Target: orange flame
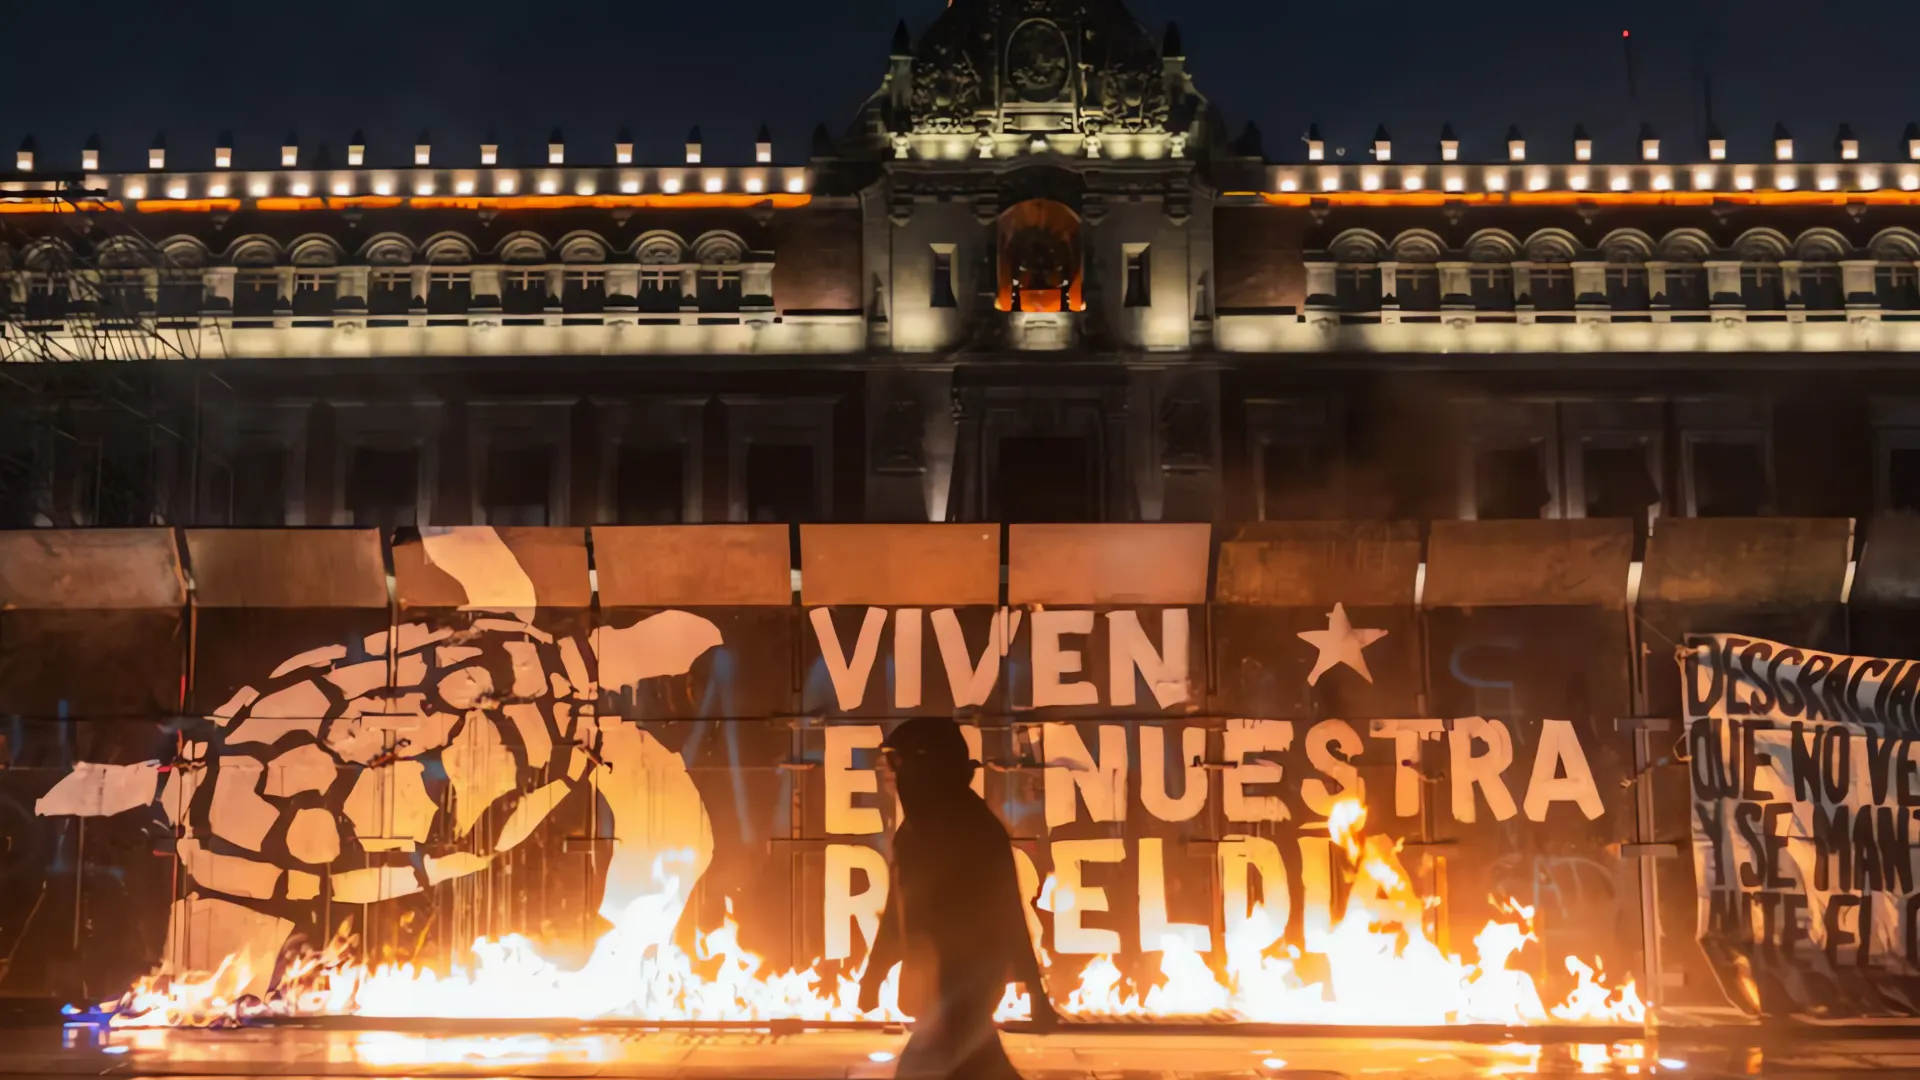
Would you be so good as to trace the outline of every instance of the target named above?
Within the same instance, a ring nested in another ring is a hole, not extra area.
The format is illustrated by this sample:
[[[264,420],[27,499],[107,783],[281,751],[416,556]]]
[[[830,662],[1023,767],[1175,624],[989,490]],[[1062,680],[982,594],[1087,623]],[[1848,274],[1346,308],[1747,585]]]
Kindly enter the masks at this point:
[[[900,1021],[897,969],[890,973],[879,1010],[859,1010],[857,977],[841,974],[831,984],[816,970],[767,972],[762,958],[741,946],[731,910],[720,928],[697,935],[694,957],[673,945],[673,930],[692,885],[673,869],[681,858],[664,856],[653,863],[654,891],[630,899],[583,966],[568,970],[545,958],[536,943],[520,935],[475,941],[471,964],[443,974],[410,964],[369,968],[350,960],[351,937],[344,929],[326,949],[289,964],[273,999],[262,1003],[239,995],[252,974],[244,957],[230,958],[211,974],[141,979],[112,1009],[115,1027],[205,1026],[266,1015],[692,1021]],[[1334,806],[1327,823],[1330,837],[1351,862],[1349,900],[1337,921],[1305,927],[1304,952],[1324,958],[1325,980],[1312,981],[1300,974],[1301,947],[1268,945],[1281,937],[1262,912],[1226,938],[1219,970],[1180,937],[1161,941],[1160,982],[1141,993],[1108,955],[1093,957],[1059,1007],[1063,1015],[1085,1018],[1201,1017],[1258,1022],[1396,1025],[1587,1023],[1643,1024],[1646,1010],[1632,982],[1611,988],[1593,966],[1571,956],[1565,963],[1578,984],[1564,1001],[1547,1009],[1530,974],[1509,965],[1523,948],[1535,942],[1531,910],[1511,900],[1475,937],[1472,962],[1443,952],[1427,934],[1423,918],[1431,903],[1416,891],[1400,860],[1398,843],[1364,833],[1365,808],[1351,799]],[[997,1013],[1002,1021],[1031,1015],[1028,996],[1010,985]],[[1075,897],[1048,878],[1038,905],[1045,911],[1073,905]]]

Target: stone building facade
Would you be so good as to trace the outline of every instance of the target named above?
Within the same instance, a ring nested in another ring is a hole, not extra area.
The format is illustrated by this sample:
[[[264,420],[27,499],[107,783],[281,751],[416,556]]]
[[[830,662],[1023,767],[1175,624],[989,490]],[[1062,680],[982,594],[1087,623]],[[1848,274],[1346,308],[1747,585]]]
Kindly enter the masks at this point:
[[[806,154],[766,138],[739,159],[690,135],[684,161],[638,163],[628,142],[588,147],[555,134],[544,163],[422,142],[404,163],[289,144],[263,169],[148,150],[142,168],[104,168],[97,147],[64,162],[25,143],[0,181],[0,409],[0,525],[372,525],[985,520],[1193,521],[1785,515],[1857,517],[1920,511],[1920,383],[1905,356],[1920,345],[1920,138],[1875,161],[1846,129],[1830,146],[1780,136],[1759,155],[1663,143],[1650,129],[1630,148],[1512,134],[1498,147],[1375,138],[1364,153],[1332,161],[1315,130],[1290,158],[1268,158],[1255,130],[1233,131],[1190,76],[1177,31],[1149,32],[1114,0],[957,0],[917,38],[897,32],[881,85],[841,137],[816,131]]]

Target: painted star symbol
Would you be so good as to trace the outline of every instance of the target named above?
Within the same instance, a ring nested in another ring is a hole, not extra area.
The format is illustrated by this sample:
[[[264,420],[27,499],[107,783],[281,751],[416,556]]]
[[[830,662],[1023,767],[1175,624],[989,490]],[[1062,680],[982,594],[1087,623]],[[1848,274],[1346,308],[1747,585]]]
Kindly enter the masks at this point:
[[[1315,686],[1322,675],[1341,664],[1348,665],[1371,685],[1373,681],[1362,650],[1389,634],[1385,629],[1354,629],[1342,603],[1337,603],[1328,618],[1328,629],[1300,632],[1299,637],[1319,650],[1317,661],[1307,679],[1308,686]]]

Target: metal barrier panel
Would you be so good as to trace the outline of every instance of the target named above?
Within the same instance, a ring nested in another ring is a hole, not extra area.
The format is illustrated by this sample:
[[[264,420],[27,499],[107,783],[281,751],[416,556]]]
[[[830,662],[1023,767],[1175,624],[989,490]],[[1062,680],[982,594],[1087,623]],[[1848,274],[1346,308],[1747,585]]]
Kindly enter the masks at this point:
[[[1666,724],[1651,736],[1658,749],[1653,775],[1652,842],[1672,855],[1657,860],[1659,1000],[1671,1006],[1721,1008],[1729,1001],[1699,944],[1701,896],[1693,859],[1693,802],[1684,729],[1685,714],[1677,657],[1690,633],[1734,633],[1795,643],[1806,648],[1846,651],[1847,617],[1841,599],[1850,555],[1850,522],[1841,519],[1660,519],[1650,540],[1635,619],[1646,712]]]
[[[1642,902],[1636,861],[1622,855],[1636,837],[1632,734],[1617,722],[1633,715],[1626,607],[1632,540],[1630,521],[1435,522],[1429,546],[1425,616],[1432,713],[1445,717],[1480,717],[1506,728],[1512,760],[1501,805],[1484,790],[1474,795],[1471,823],[1457,795],[1450,814],[1435,814],[1455,910],[1475,911],[1478,896],[1510,897],[1534,909],[1534,925],[1541,942],[1536,977],[1550,998],[1568,987],[1567,956],[1604,966],[1616,981],[1631,977],[1643,984]],[[1455,936],[1474,932],[1472,919],[1454,924]]]

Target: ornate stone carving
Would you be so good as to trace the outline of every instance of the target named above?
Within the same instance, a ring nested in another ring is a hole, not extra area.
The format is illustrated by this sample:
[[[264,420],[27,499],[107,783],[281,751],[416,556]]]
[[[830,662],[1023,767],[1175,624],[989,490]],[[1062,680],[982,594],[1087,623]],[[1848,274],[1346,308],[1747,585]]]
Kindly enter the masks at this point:
[[[913,123],[915,132],[944,134],[968,132],[974,130],[974,115],[981,103],[981,80],[972,60],[963,49],[950,42],[935,42],[915,61],[912,94]]]
[[[1170,112],[1170,105],[1158,57],[1147,52],[1113,62],[1099,73],[1100,103],[1109,129],[1133,133],[1165,131]]]
[[[1031,20],[1020,25],[1010,37],[1007,49],[1006,70],[1008,85],[1019,100],[1031,103],[1054,103],[1067,99],[1073,67],[1073,56],[1066,37],[1056,25],[1043,20]]]

